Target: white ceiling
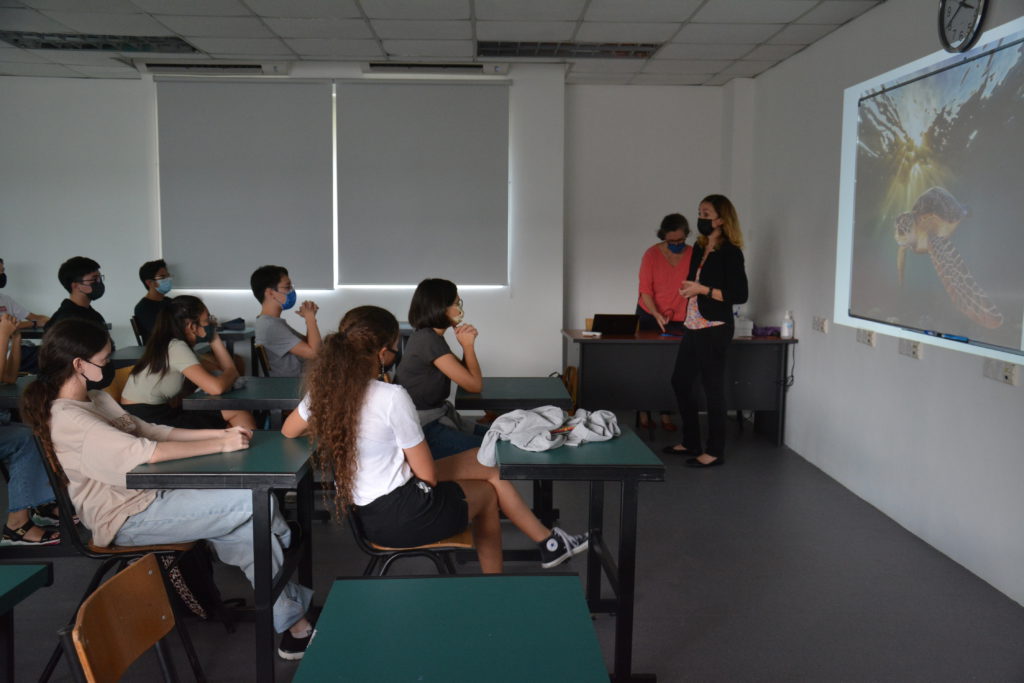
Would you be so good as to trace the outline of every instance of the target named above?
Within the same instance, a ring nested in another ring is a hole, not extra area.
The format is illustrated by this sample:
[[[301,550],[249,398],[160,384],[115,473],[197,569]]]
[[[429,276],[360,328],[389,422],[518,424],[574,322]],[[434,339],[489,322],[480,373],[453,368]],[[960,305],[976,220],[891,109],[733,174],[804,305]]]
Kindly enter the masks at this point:
[[[312,62],[379,61],[408,62],[539,61],[522,58],[476,59],[474,41],[664,43],[651,59],[566,59],[568,83],[722,85],[733,78],[756,76],[878,4],[881,0],[0,0],[0,31],[180,37],[202,52],[195,55],[143,55],[193,62]],[[0,40],[0,75],[55,77],[139,78],[128,60],[144,56],[137,53],[19,49]]]

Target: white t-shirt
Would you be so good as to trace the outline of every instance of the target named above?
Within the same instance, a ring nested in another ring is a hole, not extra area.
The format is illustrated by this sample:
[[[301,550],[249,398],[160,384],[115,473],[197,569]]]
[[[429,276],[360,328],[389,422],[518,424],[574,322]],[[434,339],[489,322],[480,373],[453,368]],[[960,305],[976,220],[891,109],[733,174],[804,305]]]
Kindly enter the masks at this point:
[[[405,484],[413,475],[402,449],[410,448],[425,440],[416,409],[408,393],[400,386],[372,380],[368,389],[362,410],[357,441],[358,461],[353,489],[353,504],[365,505]],[[300,416],[308,422],[310,415],[309,397],[307,393],[298,408]]]
[[[30,312],[10,297],[4,294],[0,294],[0,314],[8,314],[12,315],[20,321],[26,320]]]

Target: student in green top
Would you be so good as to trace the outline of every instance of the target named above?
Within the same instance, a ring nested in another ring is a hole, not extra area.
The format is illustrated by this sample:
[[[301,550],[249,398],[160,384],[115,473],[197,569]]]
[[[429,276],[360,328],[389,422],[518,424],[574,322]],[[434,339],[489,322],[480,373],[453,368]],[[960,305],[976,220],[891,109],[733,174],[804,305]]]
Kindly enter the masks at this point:
[[[198,388],[211,395],[219,395],[231,389],[239,374],[223,342],[209,321],[209,312],[201,300],[193,296],[183,295],[169,300],[167,307],[158,315],[156,326],[139,361],[135,366],[123,389],[121,401],[126,411],[149,422],[187,428],[220,428],[231,426],[253,429],[257,426],[251,412],[238,410],[208,411],[182,411],[179,399]],[[208,372],[192,349],[200,339],[207,341],[218,367],[217,374]]]

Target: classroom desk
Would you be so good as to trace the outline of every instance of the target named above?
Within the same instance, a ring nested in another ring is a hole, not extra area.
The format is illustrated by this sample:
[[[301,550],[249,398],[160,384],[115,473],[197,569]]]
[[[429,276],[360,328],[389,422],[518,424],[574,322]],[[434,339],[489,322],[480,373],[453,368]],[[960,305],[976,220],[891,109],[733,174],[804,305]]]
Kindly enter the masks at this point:
[[[571,398],[560,378],[556,377],[485,377],[483,391],[479,393],[470,393],[458,387],[454,403],[455,408],[461,410],[482,410],[505,411],[534,408],[547,405],[553,405],[568,411],[572,406]]]
[[[268,411],[272,414],[271,425],[273,429],[280,430],[282,411],[296,409],[302,398],[300,391],[301,377],[245,377],[245,386],[219,395],[211,395],[198,391],[182,399],[182,410],[229,410]]]
[[[505,441],[497,444],[498,467],[503,479],[542,479],[590,482],[589,513],[590,544],[587,555],[586,598],[591,611],[614,613],[616,618],[613,680],[619,683],[632,680],[632,652],[639,483],[664,481],[665,465],[629,427],[623,427],[621,436],[608,441],[588,443],[578,447],[565,446],[545,452],[526,452]],[[620,481],[619,542],[615,553],[605,545],[603,535],[604,486],[606,481]],[[603,571],[615,597],[606,599],[601,597],[601,578]],[[654,676],[644,675],[645,680],[652,680]]]
[[[17,378],[16,384],[0,384],[0,409],[12,410],[17,408],[21,394],[27,385],[35,379],[35,375],[25,375]]]
[[[254,327],[247,326],[240,330],[229,330],[218,328],[217,333],[225,344],[226,349],[230,355],[234,353],[234,344],[237,342],[243,342],[247,340],[249,344],[251,371],[253,375],[258,374],[257,369],[255,333]]]
[[[141,357],[145,349],[144,346],[133,345],[118,348],[111,353],[109,363],[116,369],[135,365]]]
[[[44,334],[44,327],[40,326],[35,328],[27,328],[20,331],[22,339],[29,339],[38,340],[42,338]],[[108,331],[112,329],[112,323],[106,323],[106,328]]]
[[[556,574],[524,576],[504,575],[340,578],[334,582],[317,626],[317,632],[295,675],[294,682],[319,683],[329,681],[421,681],[511,683],[552,683],[609,681],[598,642],[576,575]]]
[[[680,341],[678,337],[663,337],[657,332],[641,331],[629,336],[583,337],[582,330],[564,329],[563,334],[563,367],[569,366],[569,347],[575,343],[578,348],[578,407],[587,409],[677,411],[678,405],[670,382]],[[726,406],[728,410],[751,410],[755,412],[755,430],[773,437],[777,445],[783,445],[786,401],[786,380],[789,375],[789,348],[798,342],[794,339],[743,337],[734,339],[727,349],[725,381]]]
[[[14,645],[14,607],[40,588],[52,585],[53,580],[52,564],[16,564],[0,565],[0,683],[14,683],[14,659],[16,651]]]
[[[273,602],[296,567],[302,584],[312,586],[311,520],[312,516],[312,471],[309,463],[310,445],[306,439],[287,439],[278,432],[256,431],[247,450],[150,464],[140,465],[127,474],[126,482],[129,489],[248,489],[252,491],[253,511],[255,635],[255,657],[257,681],[273,681],[276,651],[272,612]],[[273,490],[288,490],[297,489],[298,521],[303,531],[300,543],[288,549],[284,565],[276,582],[271,574],[271,494]]]

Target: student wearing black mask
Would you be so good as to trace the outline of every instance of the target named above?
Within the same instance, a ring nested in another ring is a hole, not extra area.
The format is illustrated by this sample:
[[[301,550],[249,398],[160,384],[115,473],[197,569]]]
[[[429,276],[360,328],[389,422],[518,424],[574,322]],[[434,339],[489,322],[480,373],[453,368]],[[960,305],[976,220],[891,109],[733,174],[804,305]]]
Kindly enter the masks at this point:
[[[28,330],[34,330],[45,325],[48,321],[48,317],[31,312],[5,293],[0,292],[0,316],[6,314],[14,316],[17,320],[17,331],[22,332]],[[37,347],[26,342],[22,341],[20,347],[21,355],[19,370],[33,374],[38,370],[36,357]],[[0,290],[7,286],[8,277],[5,268],[4,260],[0,257]]]
[[[49,330],[52,326],[61,320],[75,318],[86,320],[97,324],[106,329],[106,319],[92,306],[92,302],[102,297],[105,291],[104,278],[100,271],[100,265],[95,261],[87,257],[77,256],[69,259],[60,266],[58,276],[60,283],[70,295],[64,301],[46,324],[45,329]]]

